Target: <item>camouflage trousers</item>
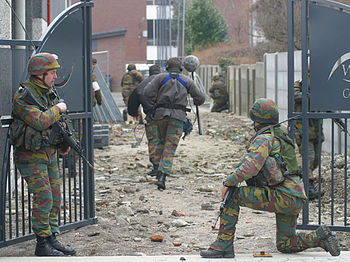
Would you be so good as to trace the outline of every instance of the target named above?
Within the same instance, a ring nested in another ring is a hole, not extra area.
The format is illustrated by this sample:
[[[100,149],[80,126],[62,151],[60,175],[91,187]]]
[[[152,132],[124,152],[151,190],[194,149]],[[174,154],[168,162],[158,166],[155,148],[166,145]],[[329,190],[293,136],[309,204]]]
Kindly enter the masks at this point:
[[[44,151],[39,151],[34,153],[29,151],[15,152],[15,163],[21,175],[27,183],[29,192],[33,194],[32,213],[32,228],[34,233],[42,237],[50,236],[53,233],[59,233],[60,231],[58,227],[58,214],[60,209],[61,193],[60,189],[61,181],[58,170],[57,157],[56,153],[49,155]]]
[[[171,173],[172,165],[176,150],[183,131],[183,122],[179,120],[168,117],[163,118],[165,119],[157,120],[153,120],[154,124],[157,128],[158,140],[156,144],[156,151],[154,155],[154,162],[159,165],[158,170],[168,175]]]
[[[248,207],[257,210],[267,211],[276,213],[276,245],[278,250],[283,253],[288,253],[299,252],[309,248],[320,246],[320,240],[315,231],[308,233],[296,233],[296,223],[297,217],[304,204],[304,200],[296,197],[284,194],[277,190],[273,190],[269,188],[264,188],[246,186],[237,188],[224,210],[220,220],[220,226],[218,235],[216,241],[209,246],[213,249],[223,251],[234,251],[234,245],[233,245],[237,222],[240,210],[240,206]]]
[[[312,172],[318,167],[321,150],[321,145],[319,145],[319,141],[317,139],[315,140],[309,140],[308,143],[308,175],[309,179],[316,179],[317,175]],[[296,134],[296,142],[298,146],[299,152],[301,155],[302,153],[302,140],[300,135]]]
[[[156,151],[157,145],[159,140],[158,135],[157,125],[154,124],[153,121],[147,121],[147,123],[145,125],[145,131],[148,142],[148,145],[149,159],[153,166],[155,166],[159,164],[159,157],[157,163],[156,160]]]

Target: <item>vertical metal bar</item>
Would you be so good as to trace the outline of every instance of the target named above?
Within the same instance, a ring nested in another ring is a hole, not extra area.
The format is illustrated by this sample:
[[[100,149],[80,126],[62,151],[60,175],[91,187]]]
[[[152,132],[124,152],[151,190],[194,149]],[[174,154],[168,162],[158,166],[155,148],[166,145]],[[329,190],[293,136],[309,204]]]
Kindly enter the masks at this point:
[[[321,173],[322,169],[321,161],[322,147],[322,143],[321,139],[322,135],[322,125],[321,121],[324,121],[320,119],[319,119],[317,123],[318,123],[317,129],[318,133],[318,139],[317,137],[318,142],[317,147],[317,152],[319,152],[317,156],[318,170],[318,182],[319,180],[318,187],[318,193],[319,191],[318,200],[318,224],[321,225],[322,223],[321,208],[322,210],[321,199],[321,193],[322,187],[321,185],[322,177]]]
[[[183,0],[183,20],[182,35],[182,49],[181,58],[184,58],[185,41],[185,22],[186,6],[186,0]]]
[[[92,6],[83,6],[84,19],[84,28],[85,26],[84,35],[85,50],[86,64],[86,85],[88,89],[88,96],[86,112],[89,112],[90,114],[89,118],[87,118],[87,136],[85,136],[86,147],[88,154],[88,159],[92,164],[94,159],[93,137],[92,132],[93,129],[92,106],[91,67],[91,58],[92,26]],[[85,176],[88,186],[87,191],[83,192],[88,199],[88,214],[87,212],[88,218],[95,218],[94,185],[94,179],[93,172],[84,162],[84,169],[86,176]],[[85,0],[86,2],[90,2],[90,0]]]
[[[249,70],[247,67],[246,71],[247,77],[247,105],[249,109],[250,107],[250,79]],[[249,111],[247,111],[247,115],[249,118]]]
[[[252,69],[252,102],[254,103],[256,99],[256,69]]]
[[[17,186],[18,176],[17,172],[14,172],[15,182],[16,183],[15,186],[15,207],[16,213],[15,213],[16,229],[16,237],[20,236],[19,235],[19,219],[18,212],[19,208],[18,203],[18,190]]]
[[[11,240],[12,238],[12,211],[11,194],[11,179],[10,172],[7,172],[8,180],[7,178],[8,190],[7,188],[8,194],[8,210],[9,214],[8,219],[9,237]]]
[[[71,193],[71,176],[75,174],[73,170],[75,167],[74,163],[75,153],[74,153],[70,156],[72,156],[70,160],[70,167],[71,169],[69,173],[68,174],[68,192],[67,190],[68,196],[68,201],[69,219],[70,224],[72,221],[72,216]],[[66,209],[66,205],[64,208]]]
[[[348,130],[347,119],[344,119],[345,124],[344,139],[344,155],[345,159],[344,176],[344,226],[348,225],[347,224],[347,212],[348,204],[347,206],[348,198],[347,193],[348,185],[347,181],[348,179],[348,175],[347,177],[348,171],[348,153],[347,149],[348,143],[348,136],[347,134]]]
[[[63,224],[66,224],[66,174],[65,169],[66,165],[68,165],[68,169],[70,168],[69,165],[69,159],[67,162],[67,158],[68,157],[64,156],[61,158],[63,159],[62,164],[62,171],[63,169],[62,176],[63,181],[62,183],[62,187],[63,193],[62,191],[63,197],[62,201],[63,211]]]
[[[307,192],[308,197],[309,180],[308,175],[309,171],[308,170],[308,140],[309,142],[308,131],[309,123],[307,114],[308,110],[308,98],[307,94],[309,85],[308,80],[307,69],[307,65],[308,55],[307,57],[308,49],[308,43],[307,39],[308,33],[307,27],[308,27],[307,11],[307,7],[308,1],[306,0],[301,0],[301,7],[302,15],[301,13],[302,35],[302,88],[302,113],[301,111],[302,117],[302,165],[303,179],[305,187]],[[309,220],[309,204],[308,199],[303,208],[303,219],[302,217],[303,224],[308,224]]]
[[[28,232],[31,233],[32,231],[32,223],[31,219],[32,215],[31,204],[30,205],[31,201],[31,197],[29,189],[27,189],[28,193],[27,192],[28,196]]]
[[[238,69],[238,72],[239,76],[238,74],[239,81],[238,79],[239,83],[238,88],[238,92],[239,96],[238,94],[239,108],[239,115],[242,115],[242,102],[241,87],[242,83],[241,72],[241,68]]]
[[[335,224],[334,223],[334,155],[335,151],[334,146],[335,139],[334,132],[334,121],[332,121],[331,128],[332,126],[331,142],[332,146],[331,151],[331,182],[332,180],[331,187],[331,225]]]
[[[22,210],[22,235],[24,236],[26,231],[25,220],[25,205],[24,198],[25,200],[24,195],[25,191],[24,184],[24,180],[22,176],[21,179],[21,194]],[[29,216],[28,214],[28,218],[29,220]]]
[[[178,18],[177,23],[177,55],[179,58],[180,54],[180,10],[181,12],[180,5],[180,0],[177,0],[178,8],[178,12],[177,10],[178,15],[177,20]]]

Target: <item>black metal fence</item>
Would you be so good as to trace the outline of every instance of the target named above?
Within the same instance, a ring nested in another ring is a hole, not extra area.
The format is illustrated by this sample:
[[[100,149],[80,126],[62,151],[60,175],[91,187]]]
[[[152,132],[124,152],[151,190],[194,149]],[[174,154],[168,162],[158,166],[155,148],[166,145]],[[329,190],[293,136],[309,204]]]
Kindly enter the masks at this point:
[[[302,0],[288,0],[288,118],[299,116],[302,121],[302,170],[305,187],[309,186],[308,170],[309,152],[308,144],[309,140],[309,119],[319,119],[318,133],[321,134],[322,123],[327,123],[327,129],[323,130],[327,138],[331,138],[329,148],[323,148],[320,134],[318,138],[318,146],[313,149],[321,152],[318,157],[318,166],[314,173],[318,175],[318,192],[324,191],[324,195],[319,194],[318,199],[311,201],[307,201],[297,228],[304,229],[315,229],[322,224],[328,224],[333,231],[345,231],[350,232],[349,201],[349,178],[348,174],[349,164],[349,136],[348,123],[350,107],[345,99],[344,92],[342,97],[342,88],[347,91],[347,83],[341,75],[341,69],[337,71],[333,78],[339,77],[338,82],[332,82],[333,64],[348,66],[346,59],[339,58],[344,53],[350,52],[349,47],[344,44],[344,49],[341,42],[348,43],[344,38],[335,36],[329,37],[337,24],[337,31],[345,21],[350,21],[350,7],[336,2],[323,0],[314,1]],[[301,26],[301,33],[300,37],[302,46],[302,112],[294,112],[294,56],[296,36],[295,26]],[[301,25],[295,25],[295,16],[300,17]],[[321,36],[327,36],[327,41],[319,41]],[[342,123],[340,130],[336,127],[335,123]],[[325,12],[322,18],[323,24],[318,20]],[[337,95],[336,99],[331,99],[332,95]],[[292,135],[294,125],[290,125]],[[335,43],[333,46],[330,42]]]

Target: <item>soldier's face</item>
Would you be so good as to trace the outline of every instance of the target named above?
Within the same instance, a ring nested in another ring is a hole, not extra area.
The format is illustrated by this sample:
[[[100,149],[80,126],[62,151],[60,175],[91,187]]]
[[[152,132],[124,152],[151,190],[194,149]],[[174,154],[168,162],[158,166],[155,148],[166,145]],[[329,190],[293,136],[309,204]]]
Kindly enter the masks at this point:
[[[95,70],[97,63],[92,63],[92,72]]]
[[[55,81],[57,78],[56,69],[52,69],[54,70],[49,70],[45,76],[43,80],[46,85],[50,87],[52,87],[53,86]]]

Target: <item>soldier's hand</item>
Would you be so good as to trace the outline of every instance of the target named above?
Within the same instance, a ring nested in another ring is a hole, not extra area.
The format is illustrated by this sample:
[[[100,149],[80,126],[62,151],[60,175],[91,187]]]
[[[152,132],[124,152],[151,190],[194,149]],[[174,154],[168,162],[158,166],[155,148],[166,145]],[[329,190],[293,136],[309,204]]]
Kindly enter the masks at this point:
[[[60,102],[57,104],[56,105],[59,109],[61,113],[65,113],[67,109],[67,105],[63,102]]]
[[[229,188],[230,187],[223,186],[221,194],[222,199],[224,199],[226,193]]]

